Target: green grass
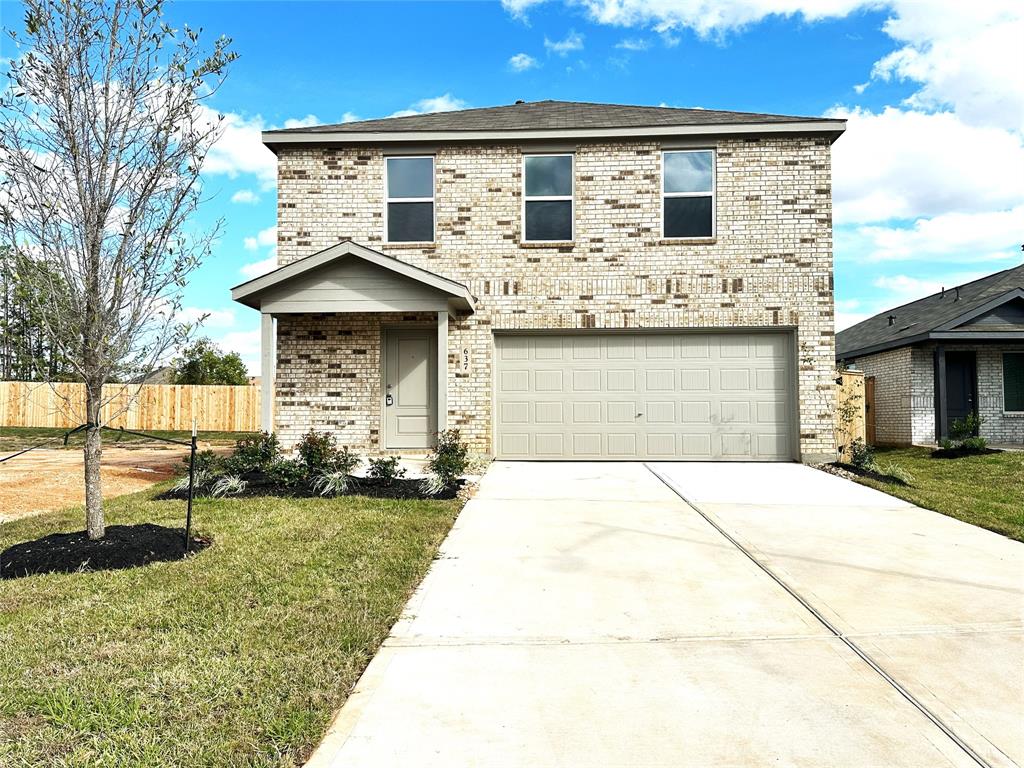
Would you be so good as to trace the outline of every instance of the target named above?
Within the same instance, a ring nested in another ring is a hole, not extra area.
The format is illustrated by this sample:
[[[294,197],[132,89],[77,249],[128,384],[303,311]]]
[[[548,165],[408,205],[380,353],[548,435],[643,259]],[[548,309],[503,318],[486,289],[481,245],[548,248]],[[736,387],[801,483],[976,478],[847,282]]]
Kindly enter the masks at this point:
[[[0,582],[0,766],[16,766],[291,766],[304,760],[322,735],[330,719],[389,630],[413,588],[420,581],[457,514],[459,502],[388,500],[348,497],[334,500],[296,499],[199,500],[195,509],[196,532],[213,538],[213,546],[189,559],[122,571],[40,575]],[[184,511],[182,502],[154,502],[151,491],[108,502],[108,524],[154,523],[180,527]],[[0,525],[0,549],[58,531],[81,530],[82,509],[74,509]]]
[[[69,430],[61,428],[0,427],[0,451],[11,451],[23,449],[52,438],[59,438]],[[218,445],[228,445],[254,433],[213,431],[198,433],[200,442]],[[160,442],[128,434],[120,435],[113,431],[108,430],[103,433],[104,443],[110,445],[156,445]],[[155,430],[149,433],[157,436],[185,441],[189,441],[191,433],[187,431]],[[84,435],[78,433],[69,437],[68,448],[81,449]],[[57,441],[47,447],[61,447],[61,442]]]
[[[904,448],[878,449],[876,458],[880,465],[892,461],[910,471],[915,478],[909,486],[901,486],[859,477],[859,482],[918,505],[1024,542],[1024,452],[1005,452],[951,459],[930,459],[931,448]]]

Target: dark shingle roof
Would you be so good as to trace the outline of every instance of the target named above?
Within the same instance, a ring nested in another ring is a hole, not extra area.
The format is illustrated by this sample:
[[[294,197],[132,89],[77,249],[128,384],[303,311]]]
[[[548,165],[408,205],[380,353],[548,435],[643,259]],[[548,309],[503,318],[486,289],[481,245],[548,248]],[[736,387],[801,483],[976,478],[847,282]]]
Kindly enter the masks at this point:
[[[961,286],[948,288],[941,292],[880,313],[838,333],[836,337],[836,357],[841,359],[854,357],[876,347],[893,348],[912,343],[920,336],[940,329],[946,324],[983,306],[994,299],[1017,289],[1024,290],[1024,264],[979,279]],[[890,326],[888,318],[894,315],[894,323]]]
[[[545,100],[502,106],[413,115],[273,131],[268,134],[311,133],[456,131],[572,130],[576,129],[730,125],[750,123],[785,123],[818,122],[823,118],[713,110],[607,104]]]

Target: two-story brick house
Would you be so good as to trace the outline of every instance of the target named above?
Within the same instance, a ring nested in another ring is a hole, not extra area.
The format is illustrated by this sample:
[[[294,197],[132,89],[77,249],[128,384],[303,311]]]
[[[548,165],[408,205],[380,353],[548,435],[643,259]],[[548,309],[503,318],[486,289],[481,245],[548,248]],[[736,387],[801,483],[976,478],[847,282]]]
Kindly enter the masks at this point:
[[[233,288],[233,298],[262,312],[264,422],[289,446],[311,427],[333,431],[341,443],[372,452],[428,448],[437,429],[456,426],[474,449],[504,458],[816,460],[833,457],[834,356],[830,146],[845,128],[842,120],[716,111],[543,101],[488,108],[266,132],[263,141],[278,157],[278,270]]]

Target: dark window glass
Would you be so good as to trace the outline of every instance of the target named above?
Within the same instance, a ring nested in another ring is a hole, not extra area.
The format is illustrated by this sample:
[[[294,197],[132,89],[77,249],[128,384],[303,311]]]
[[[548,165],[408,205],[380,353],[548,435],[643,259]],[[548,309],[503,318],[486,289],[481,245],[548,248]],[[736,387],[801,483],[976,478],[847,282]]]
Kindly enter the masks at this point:
[[[664,158],[664,192],[671,193],[711,192],[713,180],[712,170],[713,162],[713,154],[709,151],[681,152],[665,153]]]
[[[1003,359],[1004,411],[1024,411],[1024,353],[1005,353]]]
[[[525,192],[527,197],[544,196],[572,196],[572,156],[527,156],[525,160]]]
[[[388,198],[432,198],[434,194],[433,185],[433,158],[388,158],[387,165]]]
[[[526,240],[555,241],[572,241],[572,201],[526,201]]]
[[[410,202],[408,203],[388,203],[388,242],[428,242],[433,241],[433,202]]]
[[[677,197],[664,199],[664,233],[667,238],[712,237],[712,197]]]

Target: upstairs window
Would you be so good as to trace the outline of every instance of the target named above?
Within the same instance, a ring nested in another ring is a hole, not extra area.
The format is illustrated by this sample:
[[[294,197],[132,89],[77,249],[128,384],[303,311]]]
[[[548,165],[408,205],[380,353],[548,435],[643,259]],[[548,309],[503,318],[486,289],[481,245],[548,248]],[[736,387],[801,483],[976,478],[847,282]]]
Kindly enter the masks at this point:
[[[1003,353],[1003,374],[1004,412],[1024,412],[1024,353]]]
[[[434,242],[434,158],[430,156],[386,158],[386,229],[388,242]]]
[[[714,165],[714,152],[709,150],[663,151],[663,237],[668,238],[709,238],[714,236],[714,184],[715,180]]]
[[[574,212],[573,191],[573,156],[569,154],[555,155],[531,155],[524,158],[524,241],[539,242],[572,241],[574,236],[573,225]]]

